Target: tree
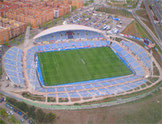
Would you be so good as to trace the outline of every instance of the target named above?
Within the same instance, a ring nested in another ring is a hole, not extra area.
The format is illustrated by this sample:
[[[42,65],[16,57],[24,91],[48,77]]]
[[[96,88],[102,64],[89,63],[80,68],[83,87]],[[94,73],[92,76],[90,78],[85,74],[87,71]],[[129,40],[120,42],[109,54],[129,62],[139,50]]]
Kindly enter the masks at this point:
[[[49,114],[44,113],[41,109],[38,109],[36,113],[36,120],[37,118],[38,122],[45,123],[53,123],[53,122],[56,117],[57,116],[53,113],[47,113]]]
[[[36,118],[39,122],[43,122],[45,117],[45,113],[40,109],[38,109],[36,113]]]
[[[15,124],[16,122],[16,120],[15,116],[11,115],[9,119],[10,122]]]
[[[57,116],[53,113],[48,113],[46,116],[46,120],[48,120],[48,122],[53,122],[56,117]]]
[[[0,116],[4,117],[4,118],[8,117],[8,115],[5,109],[1,108],[0,111]]]
[[[33,106],[29,108],[28,115],[30,117],[35,118],[35,107]]]
[[[26,103],[22,102],[22,103],[19,102],[18,104],[19,108],[25,112],[29,111],[28,110],[28,107]]]
[[[18,120],[15,119],[17,118],[13,115],[11,115],[9,119],[9,122],[15,124],[20,124],[22,123]]]
[[[72,11],[76,10],[76,7],[74,6],[72,6],[71,10],[72,8]]]
[[[0,119],[0,124],[6,124],[5,121],[4,121]]]
[[[93,3],[95,1],[93,0],[89,0],[90,3]]]
[[[37,109],[33,106],[29,106],[25,103],[23,102],[19,102],[14,99],[10,98],[7,98],[8,102],[11,104],[12,104],[18,108],[26,113],[27,113],[28,116],[33,118],[37,123],[47,123],[49,124],[53,122],[56,117],[57,116],[53,113],[46,113],[41,110],[43,109],[39,109],[35,110]],[[14,123],[15,124],[19,124],[19,121],[16,120]],[[14,118],[13,117],[9,120],[14,121]]]
[[[7,46],[9,45],[9,42],[5,42],[4,45]]]

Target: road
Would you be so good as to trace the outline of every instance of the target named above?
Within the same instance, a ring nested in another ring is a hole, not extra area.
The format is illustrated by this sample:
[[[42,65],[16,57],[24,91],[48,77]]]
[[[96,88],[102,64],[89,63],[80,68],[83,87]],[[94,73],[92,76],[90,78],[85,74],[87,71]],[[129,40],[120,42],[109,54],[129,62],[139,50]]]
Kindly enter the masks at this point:
[[[160,48],[162,51],[162,35],[160,34],[162,34],[160,29],[159,26],[154,23],[154,20],[150,10],[147,2],[149,1],[144,0],[144,4],[148,15],[151,22],[154,28],[156,35],[157,33],[158,39],[155,35],[151,35],[152,33],[151,34],[152,30],[150,33],[150,34],[153,38],[157,44]],[[146,31],[151,31],[149,30],[148,30]]]
[[[139,1],[135,9],[128,9],[116,7],[109,6],[105,3],[103,3],[104,7],[106,7],[114,9],[119,9],[123,10],[123,9],[127,10],[127,11],[132,13],[133,16],[136,20],[138,22],[142,25],[151,36],[156,43],[160,48],[162,51],[162,38],[161,31],[158,26],[155,26],[153,18],[152,20],[150,20],[155,30],[156,35],[157,33],[158,39],[155,35],[145,23],[143,23],[143,22],[140,18],[135,12],[136,12],[136,10],[140,9],[140,7],[142,3],[143,0],[139,0]],[[146,10],[148,13],[149,16],[151,12],[149,12],[149,10],[148,6],[146,6]],[[147,0],[144,0],[144,4],[146,1]],[[102,6],[97,6],[100,7]]]
[[[156,35],[157,33],[158,39],[155,35],[145,23],[142,23],[144,22],[140,19],[139,15],[138,17],[135,11],[139,9],[143,0],[139,0],[139,1],[136,8],[132,10],[132,14],[135,19],[142,25],[151,36],[156,43],[160,48],[162,51],[162,40],[161,31],[158,26],[157,27],[154,23],[153,17],[152,19],[151,16],[152,18],[151,13],[148,6],[146,2],[146,0],[144,0],[144,4],[147,12],[150,17],[151,15],[150,20],[154,28]]]
[[[136,10],[138,10],[139,9],[141,5],[143,0],[139,0],[139,1],[135,9]]]
[[[160,41],[154,34],[150,29],[150,27],[149,29],[145,23],[143,23],[143,22],[140,18],[140,17],[136,15],[135,11],[132,11],[132,14],[135,19],[142,25],[151,36],[156,43],[160,48],[162,51],[162,45]]]
[[[150,6],[151,5],[156,17],[157,17],[158,21],[161,21],[162,19],[161,15],[162,11],[160,5],[162,3],[159,3],[155,1],[153,1],[151,0],[150,2]]]

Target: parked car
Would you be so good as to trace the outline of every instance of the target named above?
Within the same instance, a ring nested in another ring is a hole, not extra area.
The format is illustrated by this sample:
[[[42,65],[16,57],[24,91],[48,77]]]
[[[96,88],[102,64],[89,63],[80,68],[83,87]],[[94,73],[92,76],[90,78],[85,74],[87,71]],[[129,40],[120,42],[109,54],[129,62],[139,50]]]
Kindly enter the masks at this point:
[[[4,97],[3,96],[0,100],[0,103],[4,101]],[[1,54],[0,56],[1,58]]]
[[[31,120],[29,120],[28,122],[29,124],[33,124],[35,123]]]
[[[10,106],[7,102],[5,105],[8,109]]]
[[[16,114],[17,110],[18,109],[13,108],[15,109],[13,109]]]
[[[12,115],[11,114],[8,110],[7,113],[8,115]]]
[[[28,118],[25,114],[23,117],[26,121]]]
[[[24,119],[22,117],[21,122],[24,122]]]
[[[13,109],[13,107],[9,105],[9,108],[12,109]]]
[[[13,115],[14,114],[13,111],[10,111],[10,114]]]
[[[19,111],[17,112],[21,117],[22,113],[22,112]]]

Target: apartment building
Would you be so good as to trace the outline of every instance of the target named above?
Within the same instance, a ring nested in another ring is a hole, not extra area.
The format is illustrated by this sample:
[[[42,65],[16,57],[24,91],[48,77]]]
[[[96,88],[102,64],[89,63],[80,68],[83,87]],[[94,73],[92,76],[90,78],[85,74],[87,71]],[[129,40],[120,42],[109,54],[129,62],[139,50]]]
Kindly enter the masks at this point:
[[[24,23],[15,21],[16,20],[11,20],[9,19],[0,17],[0,44],[4,44],[4,43],[9,41],[10,39],[19,35],[25,32],[26,26]]]

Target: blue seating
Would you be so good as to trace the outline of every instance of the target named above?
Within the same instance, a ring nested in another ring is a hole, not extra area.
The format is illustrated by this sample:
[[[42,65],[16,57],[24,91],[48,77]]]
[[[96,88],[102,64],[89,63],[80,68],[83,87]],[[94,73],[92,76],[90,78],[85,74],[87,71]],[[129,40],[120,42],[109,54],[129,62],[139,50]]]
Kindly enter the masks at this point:
[[[72,91],[76,89],[73,87],[66,87],[67,92],[68,91]]]
[[[20,87],[24,87],[25,85],[23,73],[22,66],[22,50],[16,47],[13,47],[9,49],[6,53],[4,57],[4,67],[7,74],[9,78],[15,85],[19,85]]]
[[[54,97],[55,99],[56,95],[57,94],[48,94],[48,97]]]
[[[84,98],[93,96],[91,94],[86,91],[80,91],[79,94]]]
[[[97,87],[95,88],[100,87],[102,86],[98,83],[95,83],[94,82],[93,87]]]
[[[40,92],[44,92],[45,94],[46,90],[47,89],[42,88],[38,91]]]
[[[65,91],[64,87],[58,87],[57,90],[58,92],[63,91]]]
[[[75,86],[76,91],[77,90],[84,89],[84,88],[85,87],[81,86],[77,85],[79,86]]]
[[[69,33],[65,31],[58,32],[46,35],[35,39],[35,40],[37,43],[47,41],[51,42],[49,41],[60,41],[70,39],[90,39],[101,38],[105,38],[103,35],[97,32],[92,31],[78,30],[73,30],[75,31],[71,31],[71,34],[69,31]]]
[[[146,67],[151,68],[151,59],[149,55],[148,55],[146,51],[136,44],[128,41],[121,41],[123,45],[124,44],[126,46],[135,54],[142,60]]]
[[[69,92],[68,95],[72,98],[79,98],[81,97],[77,94],[79,93],[73,92]]]
[[[57,96],[61,98],[69,98],[67,97],[73,98],[77,98],[84,97],[82,98],[91,97],[93,96],[98,97],[104,95],[117,94],[137,87],[141,85],[147,81],[143,80],[137,81],[131,83],[123,84],[121,86],[121,83],[132,81],[139,78],[145,74],[144,70],[143,69],[129,53],[119,45],[115,43],[112,44],[112,48],[120,54],[129,64],[135,72],[136,76],[122,77],[124,78],[105,79],[101,81],[98,81],[84,82],[77,85],[69,86],[64,85],[55,87],[53,88],[42,88],[40,84],[39,83],[38,78],[36,74],[36,69],[35,71],[36,66],[34,61],[35,53],[40,52],[52,51],[56,51],[64,49],[76,48],[91,47],[97,47],[106,46],[109,42],[110,41],[98,40],[100,41],[97,40],[93,41],[88,41],[74,42],[58,43],[46,45],[38,46],[36,46],[32,48],[27,51],[27,61],[26,59],[27,65],[28,75],[32,86],[34,87],[36,91],[41,92],[47,92],[49,98],[50,97],[55,97]],[[21,63],[19,62],[12,61],[9,59],[5,59],[5,62],[9,62],[11,64],[5,65],[6,70],[7,69],[14,69],[14,64],[21,65]],[[8,74],[9,74],[13,77],[18,76],[21,78],[24,76],[20,73],[16,73],[13,71],[7,70]],[[86,33],[81,31],[76,31],[76,32],[74,36],[75,38],[79,38],[82,36],[86,37],[87,35],[83,34]],[[65,39],[67,38],[65,32],[61,32],[64,34],[60,35],[56,35],[56,33],[54,38],[57,40],[60,40],[60,38]],[[93,32],[86,32],[87,34],[91,34],[87,37],[90,38],[95,37],[94,35],[93,37]],[[21,66],[16,69],[18,70],[23,70]],[[19,54],[17,58],[21,60],[21,56]],[[11,80],[19,81],[19,79],[12,78],[14,79]],[[101,35],[95,34],[97,37]],[[6,57],[10,57],[13,55],[9,55]],[[14,49],[13,51],[18,51]],[[21,55],[21,52],[17,52],[20,53]],[[115,85],[117,86],[112,86]]]
[[[88,85],[84,85],[85,89],[88,89],[93,88],[89,83]]]
[[[55,89],[53,88],[49,88],[48,87],[47,92],[55,92]]]
[[[101,93],[97,90],[89,90],[89,93],[94,96],[101,96]]]
[[[61,98],[67,98],[68,97],[66,93],[58,93],[58,97]]]

